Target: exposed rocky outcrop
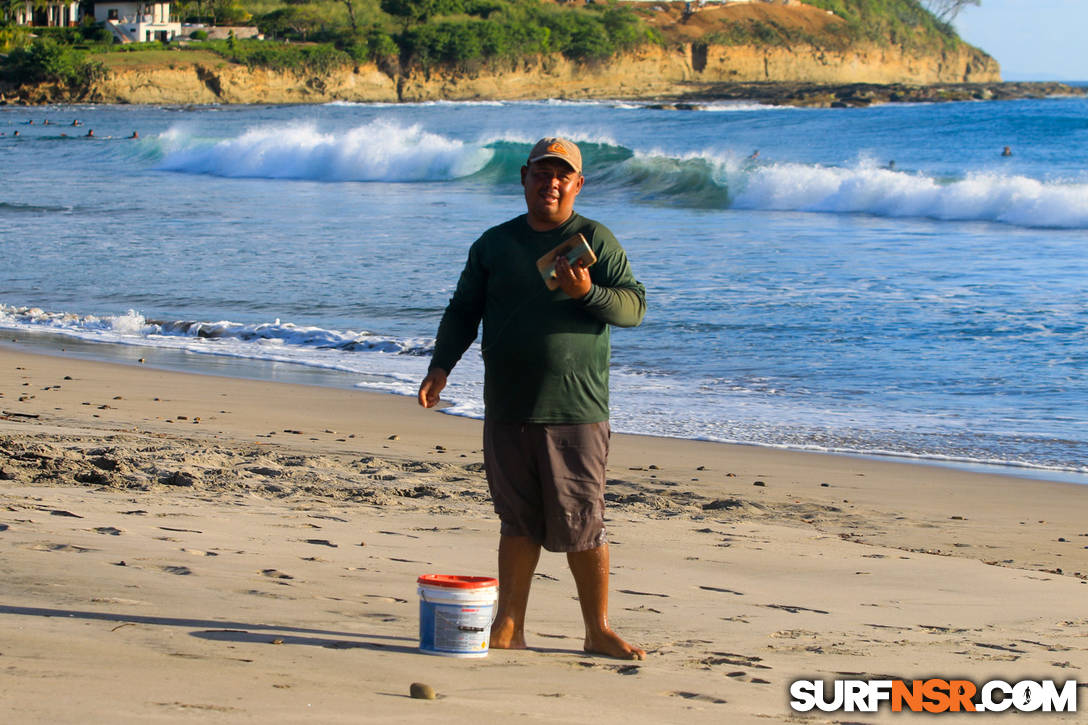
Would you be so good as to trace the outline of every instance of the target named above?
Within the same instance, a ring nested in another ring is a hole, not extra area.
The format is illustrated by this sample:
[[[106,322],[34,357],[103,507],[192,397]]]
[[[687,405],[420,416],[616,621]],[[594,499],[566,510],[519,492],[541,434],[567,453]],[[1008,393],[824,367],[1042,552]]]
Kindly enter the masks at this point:
[[[655,98],[687,95],[720,83],[784,82],[821,83],[925,84],[1000,81],[999,66],[987,55],[965,45],[957,53],[915,57],[896,49],[858,48],[835,52],[806,47],[719,46],[691,43],[670,49],[654,46],[629,53],[613,62],[589,67],[558,57],[543,58],[503,71],[410,73],[399,81],[400,100],[496,98],[511,99],[560,97],[571,98]]]
[[[31,103],[88,102],[130,104],[260,104],[320,103],[334,100],[397,101],[396,82],[375,67],[345,68],[326,75],[300,75],[293,72],[252,68],[224,61],[220,63],[176,63],[171,66],[109,69],[104,77],[85,89],[75,90],[55,84],[43,84],[15,89],[8,96]]]

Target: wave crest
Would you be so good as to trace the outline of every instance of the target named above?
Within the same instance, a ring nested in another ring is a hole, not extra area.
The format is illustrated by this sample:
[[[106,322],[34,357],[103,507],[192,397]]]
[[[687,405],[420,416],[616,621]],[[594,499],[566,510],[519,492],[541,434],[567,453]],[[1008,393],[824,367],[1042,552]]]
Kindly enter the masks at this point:
[[[1088,228],[1088,184],[1041,180],[997,173],[972,173],[959,178],[941,178],[923,173],[879,167],[867,161],[844,167],[787,162],[764,163],[741,154],[705,151],[685,154],[631,149],[611,139],[573,136],[581,148],[592,189],[620,195],[642,202],[691,208],[784,211],[927,218],[944,221],[979,221],[1048,228]],[[505,135],[469,142],[388,121],[375,121],[345,131],[321,132],[314,125],[268,126],[251,129],[237,137],[211,142],[174,130],[162,136],[167,151],[158,169],[221,176],[348,182],[463,182],[501,186],[516,184],[532,142],[518,135]]]
[[[267,126],[251,129],[236,138],[222,140],[210,145],[176,130],[165,135],[168,150],[158,169],[215,176],[330,181],[395,181],[399,182],[444,181],[467,176],[483,168],[492,156],[492,150],[421,130],[420,126],[402,127],[381,120],[342,132],[321,132],[313,125],[278,127]]]

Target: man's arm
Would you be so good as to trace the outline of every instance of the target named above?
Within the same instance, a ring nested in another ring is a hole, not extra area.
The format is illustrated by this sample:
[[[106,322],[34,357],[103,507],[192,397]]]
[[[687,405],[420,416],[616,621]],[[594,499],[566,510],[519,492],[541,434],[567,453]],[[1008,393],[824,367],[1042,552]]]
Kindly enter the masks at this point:
[[[437,332],[434,353],[426,376],[419,387],[418,400],[423,407],[432,408],[438,403],[442,389],[446,386],[448,375],[477,336],[479,325],[482,318],[485,298],[486,274],[479,257],[479,244],[474,244],[470,249],[466,265],[461,275],[456,289],[444,313]]]
[[[645,287],[635,280],[633,284],[628,285],[608,287],[594,284],[582,299],[586,309],[603,321],[616,327],[637,327],[642,321],[646,311]]]
[[[640,324],[646,312],[645,288],[633,275],[626,254],[621,246],[605,228],[599,227],[595,236],[600,236],[598,261],[592,269],[578,269],[576,264],[572,269],[577,276],[585,276],[588,287],[580,299],[586,310],[604,322],[619,327],[633,327]],[[561,263],[557,261],[557,274]]]

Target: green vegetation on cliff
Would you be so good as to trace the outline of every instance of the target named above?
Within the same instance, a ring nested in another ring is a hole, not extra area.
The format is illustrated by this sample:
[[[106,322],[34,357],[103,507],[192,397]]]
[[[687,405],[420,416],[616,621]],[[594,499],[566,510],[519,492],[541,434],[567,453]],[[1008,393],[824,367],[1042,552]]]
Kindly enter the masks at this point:
[[[724,24],[719,28],[709,30],[703,42],[722,45],[748,45],[788,47],[803,44],[822,49],[839,49],[857,43],[867,43],[882,47],[896,46],[919,53],[936,52],[955,47],[962,43],[951,24],[939,22],[918,0],[805,0],[806,4],[832,13],[844,22],[829,24],[817,32],[800,25],[791,25],[768,19],[747,19]]]
[[[808,4],[832,12],[846,21],[846,31],[848,39],[872,42],[881,45],[894,45],[910,49],[924,50],[936,50],[962,43],[951,24],[941,22],[917,0],[804,0]]]
[[[103,74],[104,68],[100,62],[88,58],[87,53],[49,38],[40,38],[25,46],[16,48],[7,55],[0,69],[0,75],[10,82],[29,83],[41,83],[46,82],[63,84],[73,88],[85,87]]]

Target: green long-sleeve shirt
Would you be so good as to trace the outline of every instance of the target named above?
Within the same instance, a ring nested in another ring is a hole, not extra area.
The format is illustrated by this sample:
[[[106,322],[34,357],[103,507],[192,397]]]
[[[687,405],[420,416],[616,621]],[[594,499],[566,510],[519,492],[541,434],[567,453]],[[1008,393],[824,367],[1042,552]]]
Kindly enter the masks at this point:
[[[609,325],[628,327],[640,325],[646,308],[644,287],[633,276],[624,250],[607,227],[574,213],[562,226],[542,233],[530,228],[525,214],[486,231],[470,248],[466,265],[439,326],[431,366],[450,372],[477,335],[479,324],[483,320],[482,352],[485,365],[485,415],[496,422],[591,423],[608,420]],[[548,290],[536,266],[537,259],[577,232],[584,235],[599,260],[589,269],[593,286],[584,298],[575,301],[560,290]]]

